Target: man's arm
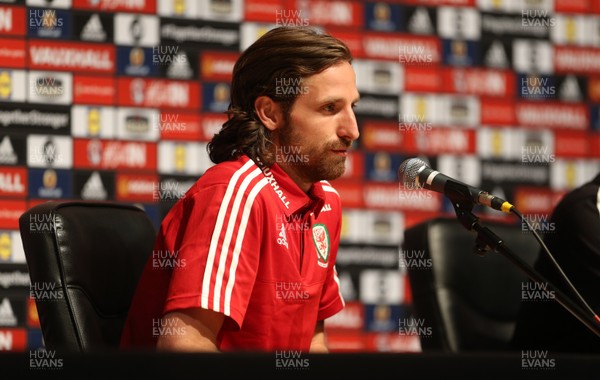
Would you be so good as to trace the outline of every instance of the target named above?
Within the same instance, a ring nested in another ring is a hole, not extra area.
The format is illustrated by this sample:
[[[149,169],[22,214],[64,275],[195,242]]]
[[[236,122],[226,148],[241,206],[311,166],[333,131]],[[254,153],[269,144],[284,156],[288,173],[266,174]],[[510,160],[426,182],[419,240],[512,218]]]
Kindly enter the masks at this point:
[[[329,351],[327,347],[326,340],[324,325],[324,321],[317,321],[314,334],[311,343],[309,351],[311,353],[328,353]]]
[[[213,311],[200,308],[191,308],[189,309],[179,310],[168,313],[162,318],[162,326],[166,326],[173,327],[179,334],[163,334],[158,338],[157,347],[158,351],[204,352],[219,352],[217,345],[217,337],[224,320],[224,315]]]

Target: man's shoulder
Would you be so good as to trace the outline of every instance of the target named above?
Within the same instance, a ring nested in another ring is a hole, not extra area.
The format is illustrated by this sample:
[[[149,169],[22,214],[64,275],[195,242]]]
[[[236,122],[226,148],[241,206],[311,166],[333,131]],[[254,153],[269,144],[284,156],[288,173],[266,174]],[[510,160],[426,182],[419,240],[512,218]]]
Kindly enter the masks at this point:
[[[205,172],[194,184],[187,192],[188,197],[196,195],[206,190],[221,188],[232,188],[232,190],[237,190],[244,186],[244,182],[250,182],[254,178],[259,178],[260,170],[258,166],[251,160],[247,158],[239,158],[239,159],[221,162],[214,165],[209,168]]]

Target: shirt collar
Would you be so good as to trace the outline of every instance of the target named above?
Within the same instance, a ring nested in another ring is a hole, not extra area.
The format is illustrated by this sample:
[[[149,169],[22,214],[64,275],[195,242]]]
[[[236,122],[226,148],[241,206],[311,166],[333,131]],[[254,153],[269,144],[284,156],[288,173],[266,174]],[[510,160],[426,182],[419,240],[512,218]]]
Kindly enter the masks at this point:
[[[283,203],[286,215],[289,216],[302,210],[313,212],[316,218],[325,203],[326,195],[321,182],[314,183],[306,194],[299,187],[287,173],[275,162],[271,167],[267,167],[262,170],[263,174],[268,181],[272,191],[274,191],[276,197]]]

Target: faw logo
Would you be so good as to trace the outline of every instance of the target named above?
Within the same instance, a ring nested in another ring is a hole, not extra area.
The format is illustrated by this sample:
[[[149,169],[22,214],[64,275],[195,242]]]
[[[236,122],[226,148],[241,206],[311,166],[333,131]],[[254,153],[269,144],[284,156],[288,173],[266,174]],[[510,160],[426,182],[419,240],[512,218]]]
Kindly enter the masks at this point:
[[[318,264],[322,267],[326,268],[328,266],[327,262],[329,257],[330,249],[330,241],[329,234],[327,228],[324,224],[315,224],[312,228],[313,241],[317,250]]]

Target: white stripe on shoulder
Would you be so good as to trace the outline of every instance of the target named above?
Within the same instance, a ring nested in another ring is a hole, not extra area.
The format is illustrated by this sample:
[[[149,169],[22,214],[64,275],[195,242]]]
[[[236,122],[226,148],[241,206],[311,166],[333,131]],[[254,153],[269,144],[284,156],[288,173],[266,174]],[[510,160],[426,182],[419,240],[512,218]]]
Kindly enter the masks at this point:
[[[230,307],[233,288],[235,284],[236,271],[239,260],[239,257],[246,230],[249,217],[252,206],[256,197],[262,188],[268,184],[268,180],[266,178],[262,178],[254,187],[249,194],[245,204],[238,231],[238,235],[236,239],[236,243],[233,251],[233,255],[229,270],[229,277],[225,292],[224,307],[224,314],[230,316],[231,311]]]
[[[331,186],[329,185],[322,184],[322,187],[324,191],[328,192],[332,192],[338,195],[339,197],[339,194],[337,190]]]
[[[252,180],[262,173],[262,172],[258,167],[245,177],[236,193],[235,199],[230,213],[219,259],[219,263],[216,275],[215,281],[213,301],[213,311],[220,312],[220,298],[223,279],[223,276],[225,272],[225,265],[230,248],[230,245],[234,231],[234,229],[237,225],[237,217],[240,211],[240,205],[248,187]]]
[[[212,235],[205,269],[203,277],[201,300],[201,307],[207,309],[208,309],[209,288],[214,261],[219,238],[222,230],[223,224],[232,195],[240,176],[256,164],[251,160],[250,160],[234,173],[229,182],[219,210],[215,227]]]

